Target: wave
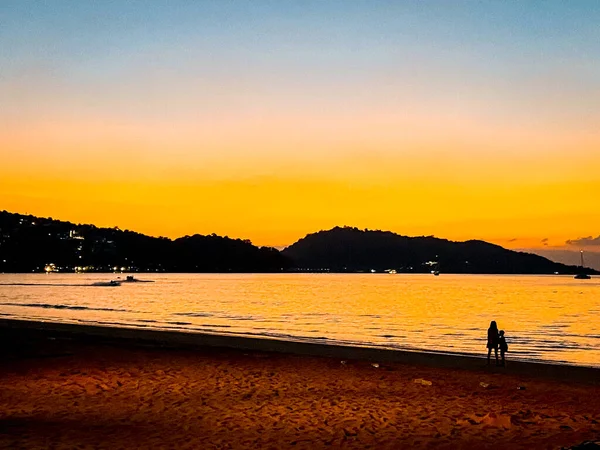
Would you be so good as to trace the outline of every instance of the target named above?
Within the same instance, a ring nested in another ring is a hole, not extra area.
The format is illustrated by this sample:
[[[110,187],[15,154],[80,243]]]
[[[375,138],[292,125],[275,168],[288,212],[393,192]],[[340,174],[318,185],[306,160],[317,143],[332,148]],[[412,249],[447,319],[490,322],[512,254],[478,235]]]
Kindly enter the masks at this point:
[[[192,313],[183,312],[179,313],[173,313],[173,315],[181,316],[194,317],[212,317],[213,315],[214,314],[206,313]]]
[[[221,314],[215,313],[208,313],[204,312],[200,313],[188,312],[177,312],[171,314],[175,316],[196,317],[214,317],[238,321],[251,321],[256,322],[265,321],[263,317],[259,316],[253,316],[233,315],[222,313]],[[266,320],[270,322],[272,320]]]
[[[406,335],[401,335],[387,334],[383,334],[381,335],[377,335],[377,337],[379,337],[387,339],[402,338],[400,339],[406,338]]]
[[[82,306],[68,305],[56,304],[34,303],[0,303],[0,305],[10,306],[25,307],[35,308],[54,309],[79,310],[101,311],[124,312],[136,312],[129,310],[125,309],[111,308],[97,308]]]

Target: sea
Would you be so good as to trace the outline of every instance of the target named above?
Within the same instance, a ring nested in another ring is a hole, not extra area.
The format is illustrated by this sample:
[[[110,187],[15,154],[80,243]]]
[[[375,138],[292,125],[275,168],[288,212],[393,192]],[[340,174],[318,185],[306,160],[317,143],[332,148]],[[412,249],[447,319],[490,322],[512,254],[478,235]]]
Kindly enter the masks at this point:
[[[465,354],[482,357],[486,355],[486,332],[491,320],[497,321],[499,328],[504,330],[509,347],[509,359],[600,367],[600,276],[587,280],[576,280],[571,276],[544,276],[392,274],[135,274],[137,279],[154,281],[150,283],[124,283],[117,287],[93,286],[98,282],[124,278],[127,274],[0,274],[0,317],[55,322],[232,335],[340,345],[353,345],[407,350]]]

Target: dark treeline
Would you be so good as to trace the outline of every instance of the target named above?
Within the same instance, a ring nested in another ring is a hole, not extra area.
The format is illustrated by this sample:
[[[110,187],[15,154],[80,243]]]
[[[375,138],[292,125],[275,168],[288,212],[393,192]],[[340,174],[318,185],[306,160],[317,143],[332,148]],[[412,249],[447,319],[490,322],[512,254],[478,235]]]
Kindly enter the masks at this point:
[[[9,213],[4,211],[0,213],[0,272],[24,272],[41,271],[50,263],[61,271],[83,270],[88,271],[113,271],[115,267],[129,271],[198,272],[276,272],[288,269],[291,263],[276,248],[258,247],[247,241],[214,235],[203,236],[199,235],[187,236],[173,240],[162,237],[152,237],[131,231],[114,228],[99,228],[92,225],[78,225],[68,222]]]
[[[556,272],[567,274],[580,272],[579,268],[556,263],[536,255],[512,251],[481,241],[454,242],[432,237],[406,237],[389,232],[362,230],[346,227],[310,234],[281,252],[274,248],[254,246],[250,241],[212,235],[192,235],[173,240],[162,237],[154,237],[116,228],[103,228],[1,211],[0,216],[0,272],[39,272],[48,267],[62,272],[123,270],[127,271],[194,272],[275,272],[300,270],[313,271],[350,272],[395,270],[399,272],[424,273],[436,268],[445,273],[497,273],[550,274]],[[591,269],[585,269],[588,274],[599,273]]]

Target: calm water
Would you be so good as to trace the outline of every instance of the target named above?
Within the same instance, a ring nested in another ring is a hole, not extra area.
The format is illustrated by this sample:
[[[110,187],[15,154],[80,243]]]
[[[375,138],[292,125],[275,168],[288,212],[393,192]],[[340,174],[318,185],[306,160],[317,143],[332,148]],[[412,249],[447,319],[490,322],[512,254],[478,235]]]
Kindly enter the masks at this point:
[[[571,277],[547,276],[400,275],[378,274],[196,274],[138,275],[142,279],[154,279],[156,283],[133,283],[115,287],[92,287],[90,283],[111,279],[110,275],[46,274],[17,275],[0,274],[0,313],[5,317],[124,326],[275,337],[292,340],[357,344],[392,348],[415,349],[481,354],[485,352],[486,332],[490,320],[495,319],[506,334],[510,352],[508,356],[515,359],[542,360],[600,367],[600,277],[589,280],[575,280]]]

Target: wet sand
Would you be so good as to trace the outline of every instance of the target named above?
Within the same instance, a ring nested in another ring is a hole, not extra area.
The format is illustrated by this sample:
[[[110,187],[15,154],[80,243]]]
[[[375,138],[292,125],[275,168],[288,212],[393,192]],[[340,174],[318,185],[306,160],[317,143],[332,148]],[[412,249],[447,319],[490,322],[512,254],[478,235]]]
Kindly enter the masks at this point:
[[[435,448],[558,448],[600,438],[600,399],[599,371],[512,364],[505,368],[486,368],[482,359],[448,359],[432,355],[405,357],[356,349],[354,360],[350,349],[325,349],[280,343],[209,339],[204,346],[177,335],[164,341],[137,331],[124,335],[111,329],[98,332],[80,327],[0,321],[0,448],[272,448],[346,448],[350,449]],[[463,362],[466,369],[455,368]],[[318,356],[327,350],[329,356]]]

